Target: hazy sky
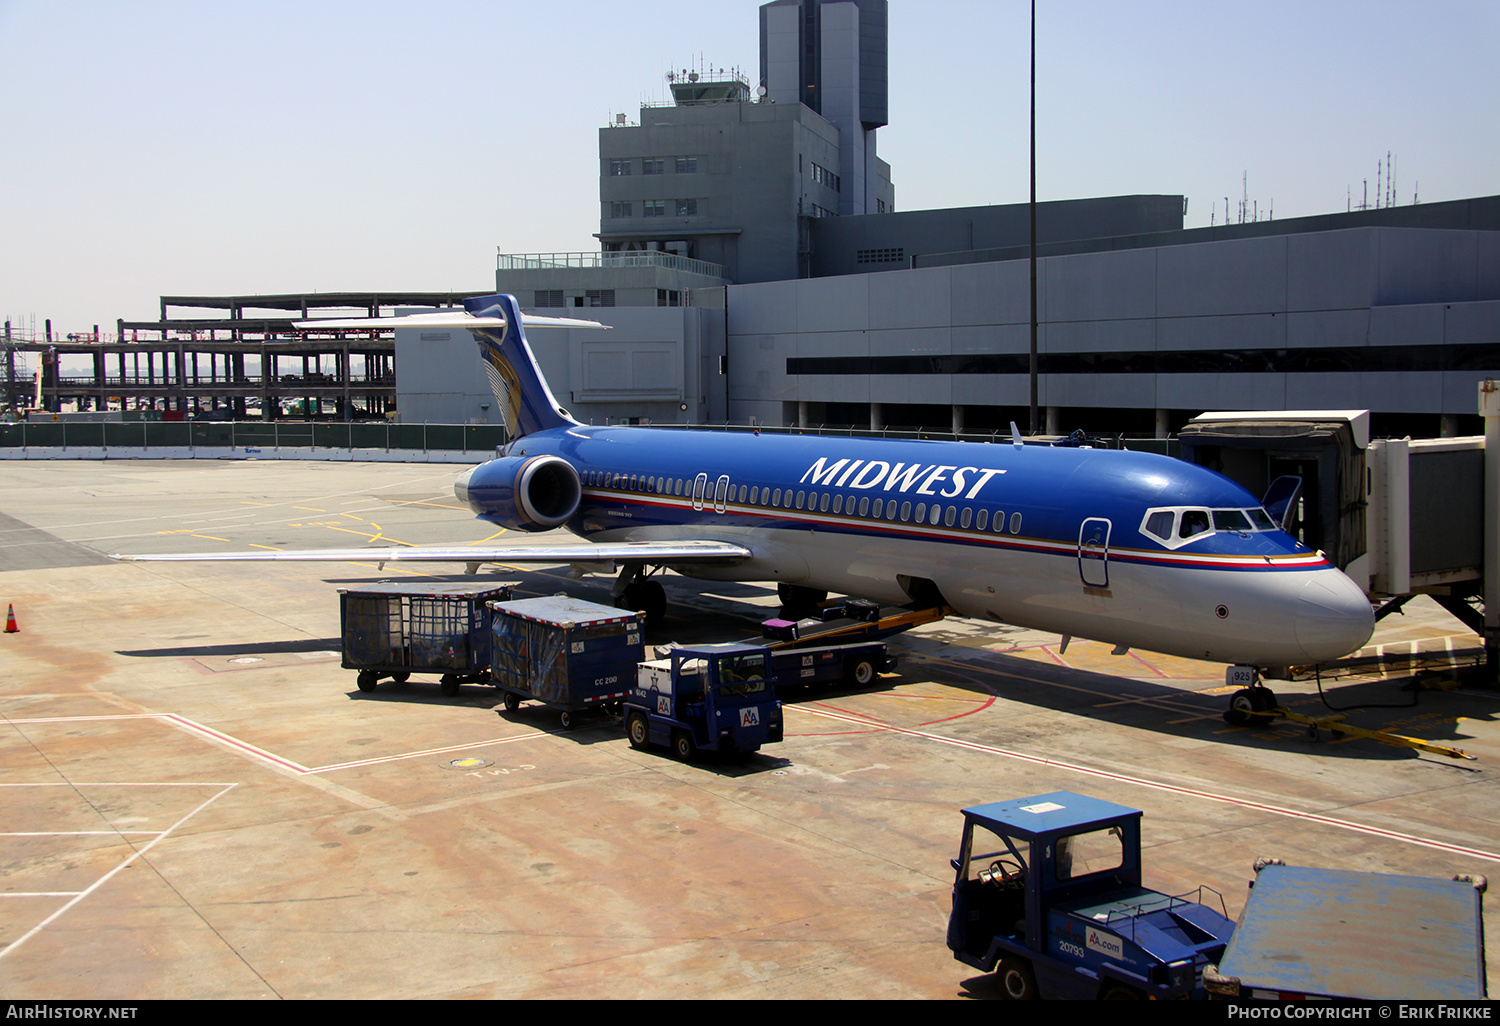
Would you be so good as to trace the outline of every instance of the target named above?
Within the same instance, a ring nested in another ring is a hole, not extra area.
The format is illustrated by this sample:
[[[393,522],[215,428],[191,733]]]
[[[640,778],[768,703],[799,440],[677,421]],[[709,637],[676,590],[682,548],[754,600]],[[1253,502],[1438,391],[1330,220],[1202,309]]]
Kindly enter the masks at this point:
[[[60,333],[156,317],[158,295],[492,288],[496,253],[598,250],[597,131],[618,111],[635,118],[641,100],[666,99],[665,71],[700,64],[759,73],[756,0],[503,2],[331,0],[0,0],[0,313],[24,328],[49,316]],[[1251,201],[1279,218],[1344,210],[1391,152],[1400,204],[1500,194],[1500,1],[1407,2],[1038,0],[1039,198],[1052,199],[1135,193],[1184,193],[1191,227],[1238,206],[1245,172]],[[890,0],[890,125],[878,133],[879,153],[892,164],[898,210],[1025,201],[1027,197],[1028,4],[1023,0]]]

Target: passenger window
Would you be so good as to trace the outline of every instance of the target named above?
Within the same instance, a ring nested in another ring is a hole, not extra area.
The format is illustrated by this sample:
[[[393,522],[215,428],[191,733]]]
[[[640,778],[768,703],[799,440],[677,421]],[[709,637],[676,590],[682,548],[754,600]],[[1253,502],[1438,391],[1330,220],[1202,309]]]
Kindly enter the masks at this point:
[[[837,514],[842,513],[844,500],[841,494],[834,497],[833,504],[833,512]]]
[[[858,508],[858,514],[861,518],[867,515],[869,508],[869,500],[867,496],[860,497]]]
[[[829,493],[823,493],[819,502],[819,512],[828,512],[830,501]]]
[[[874,499],[873,513],[873,517],[878,519],[882,516],[883,504],[883,500],[879,498]]]
[[[885,518],[889,521],[894,521],[897,513],[897,505],[895,500],[889,500],[886,505],[886,509]]]
[[[996,511],[993,527],[994,532],[999,533],[1004,533],[1006,524],[1005,515],[1002,511]]]
[[[1017,535],[1021,532],[1022,514],[1018,512],[1012,514],[1010,521],[1010,532]]]
[[[804,508],[804,499],[805,493],[802,491],[797,491],[795,504],[796,508],[800,510]]]
[[[907,522],[910,518],[911,504],[909,501],[903,501],[901,504],[900,518],[903,522]]]
[[[918,503],[916,507],[915,519],[917,523],[921,523],[925,521],[926,517],[926,507],[925,503]],[[905,512],[903,509],[903,520],[906,519]]]
[[[960,524],[961,528],[966,529],[970,527],[972,516],[972,509],[968,507],[965,507],[962,513]]]
[[[750,488],[750,504],[759,504],[759,491],[758,486]]]
[[[986,531],[988,524],[988,511],[985,509],[979,509],[975,525],[978,531]]]

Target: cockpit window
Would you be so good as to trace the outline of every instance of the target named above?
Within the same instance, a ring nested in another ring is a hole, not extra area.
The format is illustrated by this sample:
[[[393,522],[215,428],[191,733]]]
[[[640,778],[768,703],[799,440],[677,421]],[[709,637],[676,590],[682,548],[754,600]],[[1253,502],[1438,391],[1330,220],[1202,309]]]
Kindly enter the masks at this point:
[[[1157,510],[1148,514],[1145,525],[1144,531],[1165,543],[1170,543],[1173,539],[1173,531],[1176,515],[1174,511],[1168,510]]]
[[[1209,513],[1205,510],[1186,510],[1182,515],[1179,530],[1179,537],[1185,540],[1210,531]]]
[[[1243,511],[1234,509],[1225,510],[1216,508],[1213,512],[1213,523],[1216,531],[1231,531],[1248,532],[1252,529],[1249,518]]]
[[[1219,532],[1247,533],[1271,531],[1280,529],[1263,508],[1215,509],[1172,507],[1148,510],[1141,524],[1140,531],[1168,548],[1173,549]]]

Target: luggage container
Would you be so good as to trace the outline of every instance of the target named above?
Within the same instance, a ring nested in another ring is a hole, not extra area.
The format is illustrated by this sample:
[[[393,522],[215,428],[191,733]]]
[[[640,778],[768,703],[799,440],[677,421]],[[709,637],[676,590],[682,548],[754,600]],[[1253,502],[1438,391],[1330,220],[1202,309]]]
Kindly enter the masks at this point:
[[[571,728],[582,711],[614,709],[634,684],[636,668],[644,653],[640,615],[564,596],[549,597],[489,603],[492,611],[491,668],[492,683],[503,692],[505,709],[515,711],[523,700],[535,700],[560,711],[563,729]]]
[[[454,696],[463,683],[489,684],[491,602],[510,599],[512,583],[486,585],[382,582],[372,585],[340,590],[343,668],[358,670],[357,684],[361,691],[372,692],[382,678],[404,682],[414,673],[439,673],[443,695]]]

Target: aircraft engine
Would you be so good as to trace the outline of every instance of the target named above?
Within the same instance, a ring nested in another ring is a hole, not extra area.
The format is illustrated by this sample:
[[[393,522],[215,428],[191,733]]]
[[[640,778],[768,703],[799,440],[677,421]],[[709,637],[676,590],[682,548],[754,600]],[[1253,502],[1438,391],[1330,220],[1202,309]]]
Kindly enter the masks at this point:
[[[455,483],[455,495],[483,519],[511,529],[529,532],[547,531],[562,525],[577,511],[581,497],[581,479],[571,464],[555,455],[499,457],[463,473]]]

